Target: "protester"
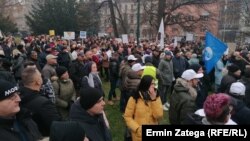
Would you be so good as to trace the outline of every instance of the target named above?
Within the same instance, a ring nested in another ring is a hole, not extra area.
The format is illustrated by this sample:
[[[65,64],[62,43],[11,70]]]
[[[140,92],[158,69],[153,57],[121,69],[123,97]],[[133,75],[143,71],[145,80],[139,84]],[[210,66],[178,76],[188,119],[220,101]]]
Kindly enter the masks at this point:
[[[53,121],[57,121],[62,119],[58,112],[55,105],[48,99],[43,96],[40,95],[40,89],[42,84],[42,80],[41,73],[35,68],[29,67],[24,69],[21,76],[22,78],[22,82],[23,86],[21,87],[20,88],[21,100],[22,98],[21,104],[21,108],[25,108],[29,110],[32,114],[32,117],[37,124],[40,132],[41,132],[43,136],[49,136],[50,131],[50,127]]]
[[[230,95],[233,102],[232,103],[233,109],[231,113],[232,114],[232,118],[237,124],[241,125],[250,124],[250,118],[249,120],[250,114],[250,110],[243,101],[245,94],[246,87],[240,82],[234,82],[236,83],[232,83],[231,87],[230,85],[229,95]]]
[[[202,66],[198,64],[191,64],[189,67],[189,69],[193,69],[197,74],[204,74],[204,76],[203,77],[199,79],[198,84],[196,88],[197,92],[196,104],[196,108],[199,109],[203,107],[204,101],[205,101],[207,96],[208,96],[208,88],[206,84],[206,79],[204,78],[208,77],[207,75],[202,72],[204,72]]]
[[[126,77],[127,77],[128,73],[131,69],[132,66],[136,63],[137,59],[134,55],[129,55],[127,58],[127,62],[121,64],[119,72],[120,82],[121,80],[120,85],[121,94],[120,105],[120,111],[123,112],[124,112],[126,107],[127,101],[129,97],[128,94],[129,96],[128,92],[129,93],[124,86]]]
[[[63,119],[68,119],[70,107],[71,107],[72,103],[74,103],[74,102],[76,98],[76,92],[72,81],[69,77],[69,75],[67,70],[68,69],[62,66],[60,66],[56,68],[56,72],[59,79],[58,80],[53,82],[52,84],[55,92],[56,100],[55,104],[57,108],[57,109],[61,115]]]
[[[223,77],[221,81],[220,90],[219,92],[224,93],[229,93],[229,91],[231,84],[235,82],[240,79],[241,75],[241,71],[239,67],[236,65],[234,64],[232,64],[227,67],[228,71],[228,74],[224,76]]]
[[[19,95],[18,88],[16,85],[10,82],[4,80],[0,80],[0,87],[1,85],[0,92],[0,135],[1,141],[36,141],[42,138],[42,137],[38,129],[36,124],[32,119],[30,114],[24,109],[20,110],[20,108],[19,104],[21,101],[21,99]]]
[[[90,88],[82,89],[80,91],[80,99],[75,102],[72,106],[70,112],[70,120],[77,121],[78,121],[85,132],[88,139],[92,141],[111,141],[111,135],[110,130],[108,127],[109,125],[107,120],[105,120],[104,108],[105,104],[103,97],[103,95],[100,91],[95,88],[89,87]]]
[[[227,123],[231,116],[232,107],[230,105],[230,97],[224,94],[213,94],[209,96],[208,96],[205,102],[204,103],[204,111],[206,116],[207,117],[203,118],[202,123],[206,125],[224,125]]]
[[[195,89],[198,85],[199,79],[203,77],[203,75],[202,73],[198,74],[193,70],[192,69],[188,69],[182,73],[181,78],[178,78],[176,81],[173,92],[170,97],[170,98],[169,119],[171,124],[183,124],[184,120],[186,119],[188,114],[192,113],[196,110],[196,106],[195,102],[197,95],[197,90]]]
[[[57,56],[55,56],[51,54],[50,54],[46,56],[47,63],[46,64],[43,68],[42,70],[42,74],[45,79],[51,79],[49,80],[54,81],[58,79],[56,76],[56,73],[55,68],[57,64]]]
[[[158,68],[161,74],[162,78],[159,82],[159,89],[162,102],[163,108],[163,109],[167,111],[169,106],[167,99],[171,93],[171,89],[172,83],[174,79],[173,65],[172,58],[172,53],[169,51],[165,51],[165,55],[163,59],[160,61],[159,66]]]
[[[112,97],[117,100],[119,100],[119,98],[116,93],[115,90],[116,89],[119,77],[119,66],[118,53],[113,53],[111,58],[110,59],[109,69],[110,77],[110,89],[108,97],[108,102],[111,106],[113,102],[112,100]]]
[[[142,125],[148,124],[151,125],[155,125],[159,124],[160,119],[163,118],[163,110],[161,100],[159,96],[159,94],[155,88],[154,80],[152,76],[146,75],[144,76],[143,76],[136,92],[129,99],[125,110],[124,117],[126,124],[131,131],[132,133],[132,140],[135,141],[141,141],[142,135]]]
[[[100,77],[99,76],[99,72],[97,70],[97,66],[95,62],[91,61],[86,64],[87,73],[86,71],[87,75],[88,76],[84,76],[82,79],[81,88],[86,88],[90,87],[98,89],[103,95],[104,97],[105,95],[104,91],[102,87],[102,82]]]

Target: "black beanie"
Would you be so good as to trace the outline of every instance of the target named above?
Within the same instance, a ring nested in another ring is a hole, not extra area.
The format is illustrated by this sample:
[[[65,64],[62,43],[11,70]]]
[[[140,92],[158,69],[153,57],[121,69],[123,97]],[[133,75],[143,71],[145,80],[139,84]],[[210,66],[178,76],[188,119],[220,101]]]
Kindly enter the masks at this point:
[[[199,64],[191,64],[189,67],[189,69],[192,69],[197,73],[202,66]]]
[[[87,110],[94,106],[103,95],[102,95],[98,89],[89,87],[90,88],[81,89],[80,92],[80,103],[82,108],[86,110]]]
[[[18,91],[18,89],[17,85],[14,84],[4,80],[0,80],[0,100],[3,100],[11,96],[16,92]]]
[[[152,63],[153,61],[151,56],[147,56],[146,55],[145,60],[144,62],[147,63]]]
[[[67,68],[63,66],[60,66],[56,68],[56,72],[58,77],[60,78],[67,70]]]
[[[233,73],[241,69],[236,65],[234,64],[230,65],[227,67],[227,68],[229,72]]]

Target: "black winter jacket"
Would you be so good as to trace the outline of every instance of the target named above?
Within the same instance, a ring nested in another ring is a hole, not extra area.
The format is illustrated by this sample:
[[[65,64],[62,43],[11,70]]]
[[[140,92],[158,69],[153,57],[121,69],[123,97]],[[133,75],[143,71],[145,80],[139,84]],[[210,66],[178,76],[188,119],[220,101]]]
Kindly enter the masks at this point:
[[[39,129],[43,136],[49,136],[50,131],[50,127],[53,121],[60,121],[61,119],[61,117],[57,110],[55,105],[48,99],[47,98],[40,95],[38,91],[35,91],[25,87],[21,87],[20,89],[21,97],[21,107],[26,108],[32,113],[32,117],[33,119],[37,124]]]
[[[21,110],[17,115],[16,117],[5,119],[7,118],[0,118],[0,141],[23,141],[22,137],[26,139],[26,141],[36,141],[42,138],[42,137],[39,131],[35,122],[31,119],[31,115],[27,111],[23,110]]]
[[[79,100],[72,105],[70,113],[70,120],[77,121],[78,121],[85,132],[87,137],[92,141],[110,141],[112,140],[110,131],[107,127],[104,120],[103,115],[92,116],[85,111],[81,106]]]

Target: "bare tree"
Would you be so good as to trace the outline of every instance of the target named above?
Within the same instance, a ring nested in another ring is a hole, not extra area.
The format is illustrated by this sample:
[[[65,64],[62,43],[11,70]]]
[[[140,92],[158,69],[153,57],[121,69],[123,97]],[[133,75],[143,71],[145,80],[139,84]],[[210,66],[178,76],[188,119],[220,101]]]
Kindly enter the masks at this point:
[[[0,9],[1,13],[4,9],[11,7],[21,4],[23,1],[24,0],[16,0],[18,1],[14,0],[0,0]]]
[[[144,10],[147,14],[149,18],[148,20],[150,24],[151,25],[158,29],[161,19],[162,18],[164,18],[164,25],[178,25],[184,29],[189,31],[193,30],[195,26],[198,22],[202,20],[201,17],[193,17],[191,13],[187,12],[182,12],[178,11],[179,9],[184,7],[187,6],[194,6],[208,10],[208,8],[206,8],[206,5],[212,4],[218,1],[219,0],[157,0],[159,1],[151,0],[144,0],[143,3]],[[213,11],[208,11],[211,12],[213,15]]]
[[[113,24],[114,33],[115,37],[119,37],[119,34],[117,28],[116,20],[114,10],[113,4],[112,0],[108,0],[108,4],[110,9],[111,16],[112,26]]]

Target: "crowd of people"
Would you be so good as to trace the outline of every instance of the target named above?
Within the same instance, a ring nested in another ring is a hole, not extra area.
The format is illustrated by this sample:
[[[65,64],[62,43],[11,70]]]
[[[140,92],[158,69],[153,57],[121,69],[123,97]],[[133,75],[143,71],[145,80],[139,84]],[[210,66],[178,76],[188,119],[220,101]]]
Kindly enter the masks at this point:
[[[163,48],[158,45],[156,41],[142,40],[138,46],[135,42],[123,43],[111,38],[103,37],[90,37],[86,39],[65,40],[58,36],[39,35],[26,37],[17,42],[13,36],[5,37],[0,43],[0,140],[17,140],[28,141],[48,139],[52,141],[62,140],[62,135],[65,135],[64,140],[105,141],[112,141],[109,122],[104,109],[106,97],[108,105],[114,105],[114,100],[120,100],[120,112],[122,112],[126,124],[124,140],[141,141],[142,124],[158,125],[163,118],[164,111],[168,112],[169,124],[185,124],[224,125],[228,124],[233,125],[249,124],[250,106],[250,68],[248,67],[250,59],[250,53],[247,48],[237,50],[232,54],[223,55],[216,64],[212,72],[206,75],[202,55],[203,45],[199,42],[188,42],[182,41],[175,45],[167,40]],[[109,94],[103,90],[103,81],[109,82],[110,86]],[[121,94],[115,93],[118,87]]]

